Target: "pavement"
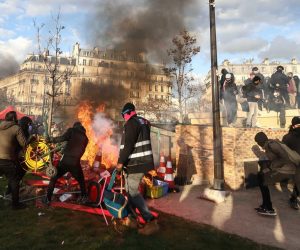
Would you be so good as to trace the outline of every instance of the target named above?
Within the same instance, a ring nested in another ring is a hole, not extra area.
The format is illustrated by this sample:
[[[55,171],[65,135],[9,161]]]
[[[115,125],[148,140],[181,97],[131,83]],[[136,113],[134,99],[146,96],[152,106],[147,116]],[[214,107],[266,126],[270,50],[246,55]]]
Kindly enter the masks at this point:
[[[210,225],[220,230],[247,238],[259,243],[281,248],[285,249],[300,250],[300,210],[295,210],[290,207],[288,203],[291,187],[281,187],[279,184],[271,188],[271,194],[273,206],[278,215],[274,217],[258,215],[254,208],[261,204],[261,198],[259,188],[244,189],[240,191],[233,191],[224,203],[216,203],[201,199],[200,196],[205,187],[197,185],[189,185],[181,187],[180,193],[171,193],[159,199],[148,200],[148,205],[160,211],[190,220],[198,223]]]

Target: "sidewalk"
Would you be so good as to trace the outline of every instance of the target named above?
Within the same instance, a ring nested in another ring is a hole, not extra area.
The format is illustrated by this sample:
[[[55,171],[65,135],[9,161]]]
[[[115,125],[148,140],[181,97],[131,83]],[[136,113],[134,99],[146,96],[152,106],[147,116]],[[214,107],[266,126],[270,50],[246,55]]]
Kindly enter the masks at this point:
[[[254,208],[261,204],[260,193],[258,188],[251,189],[232,192],[231,195],[225,202],[218,204],[205,200],[199,198],[200,194],[204,187],[193,185],[183,186],[180,193],[171,193],[166,196],[159,199],[148,201],[149,206],[166,213],[170,214],[200,223],[211,225],[223,231],[241,236],[252,240],[256,242],[285,249],[300,250],[300,210],[295,210],[289,207],[288,200],[290,191],[285,188],[281,189],[279,185],[271,189],[271,193],[273,205],[277,213],[277,217],[270,217],[258,215]]]

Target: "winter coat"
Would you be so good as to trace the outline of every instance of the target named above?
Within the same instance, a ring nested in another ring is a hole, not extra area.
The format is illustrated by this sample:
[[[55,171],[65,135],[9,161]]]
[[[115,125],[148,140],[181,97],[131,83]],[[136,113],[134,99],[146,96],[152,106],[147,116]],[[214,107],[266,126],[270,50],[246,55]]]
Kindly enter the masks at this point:
[[[280,71],[275,71],[277,72],[273,73],[270,79],[270,84],[272,88],[275,88],[276,84],[279,84],[279,89],[282,91],[287,91],[287,88],[289,81],[288,77],[283,73]]]
[[[277,140],[275,140],[269,139],[266,143],[263,148],[264,148],[267,157],[271,162],[271,169],[276,171],[285,166],[287,166],[293,164],[290,159],[288,154],[281,145],[279,141]]]
[[[291,128],[288,133],[289,134],[284,135],[282,141],[284,143],[290,148],[295,151],[299,153],[300,155],[300,128],[294,128],[296,129]]]
[[[257,102],[262,99],[262,90],[258,87],[260,86],[255,85],[254,83],[250,83],[243,89],[245,97],[247,98],[247,102]],[[259,95],[259,98],[254,97],[257,95]]]
[[[2,121],[0,125],[0,159],[3,159],[17,161],[18,155],[18,148],[20,145],[23,149],[26,145],[26,139],[24,134],[21,128],[16,122],[12,121]]]
[[[145,119],[136,115],[134,115],[125,123],[121,142],[120,151],[118,162],[126,166],[128,173],[146,173],[149,171],[154,169],[154,163],[152,149],[151,145],[150,130],[150,123]]]
[[[235,83],[231,81],[227,81],[225,80],[224,84],[221,90],[221,99],[224,99],[224,101],[236,102],[236,95],[238,94],[238,90],[236,85]]]
[[[85,151],[86,147],[88,143],[88,139],[86,135],[86,131],[84,127],[80,126],[76,126],[76,127],[69,128],[62,136],[56,137],[51,139],[50,141],[54,143],[57,143],[67,141],[67,143],[63,151],[64,157],[71,157],[75,159],[76,160],[80,160]]]

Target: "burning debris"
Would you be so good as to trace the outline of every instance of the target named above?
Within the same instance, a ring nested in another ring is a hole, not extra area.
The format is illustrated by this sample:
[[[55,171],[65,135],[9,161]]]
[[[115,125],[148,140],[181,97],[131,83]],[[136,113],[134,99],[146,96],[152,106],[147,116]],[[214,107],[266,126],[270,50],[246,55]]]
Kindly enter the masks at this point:
[[[92,106],[89,102],[82,102],[79,106],[77,116],[79,120],[86,129],[86,134],[89,140],[86,150],[81,160],[87,161],[90,166],[92,166],[94,161],[97,156],[102,153],[102,159],[101,165],[106,168],[109,168],[117,164],[119,150],[118,146],[118,142],[113,139],[112,136],[116,127],[113,123],[113,121],[107,118],[104,112],[105,108],[104,105],[100,105],[95,111],[94,114]]]

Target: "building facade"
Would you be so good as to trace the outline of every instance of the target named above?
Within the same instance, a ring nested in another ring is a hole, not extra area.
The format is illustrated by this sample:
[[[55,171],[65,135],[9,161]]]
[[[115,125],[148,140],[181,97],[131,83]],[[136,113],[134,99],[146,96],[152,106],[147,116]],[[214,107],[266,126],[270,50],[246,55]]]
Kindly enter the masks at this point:
[[[120,86],[126,90],[127,100],[132,102],[137,105],[150,101],[160,100],[171,101],[171,95],[172,89],[170,79],[163,73],[163,65],[159,64],[151,64],[147,62],[144,54],[128,55],[125,51],[103,50],[96,48],[90,50],[81,48],[78,42],[73,47],[72,55],[69,57],[60,57],[56,58],[50,55],[29,55],[26,59],[20,66],[19,72],[13,75],[0,79],[0,89],[5,89],[10,104],[15,106],[20,111],[30,115],[43,115],[43,111],[48,108],[49,102],[49,96],[51,85],[51,76],[48,69],[50,64],[55,64],[55,60],[58,60],[57,75],[61,74],[64,78],[64,72],[69,72],[66,76],[58,90],[57,102],[64,107],[74,107],[80,102],[82,94],[89,94],[85,88],[85,83],[113,86],[117,87]],[[47,62],[45,63],[45,57],[47,57]]]

